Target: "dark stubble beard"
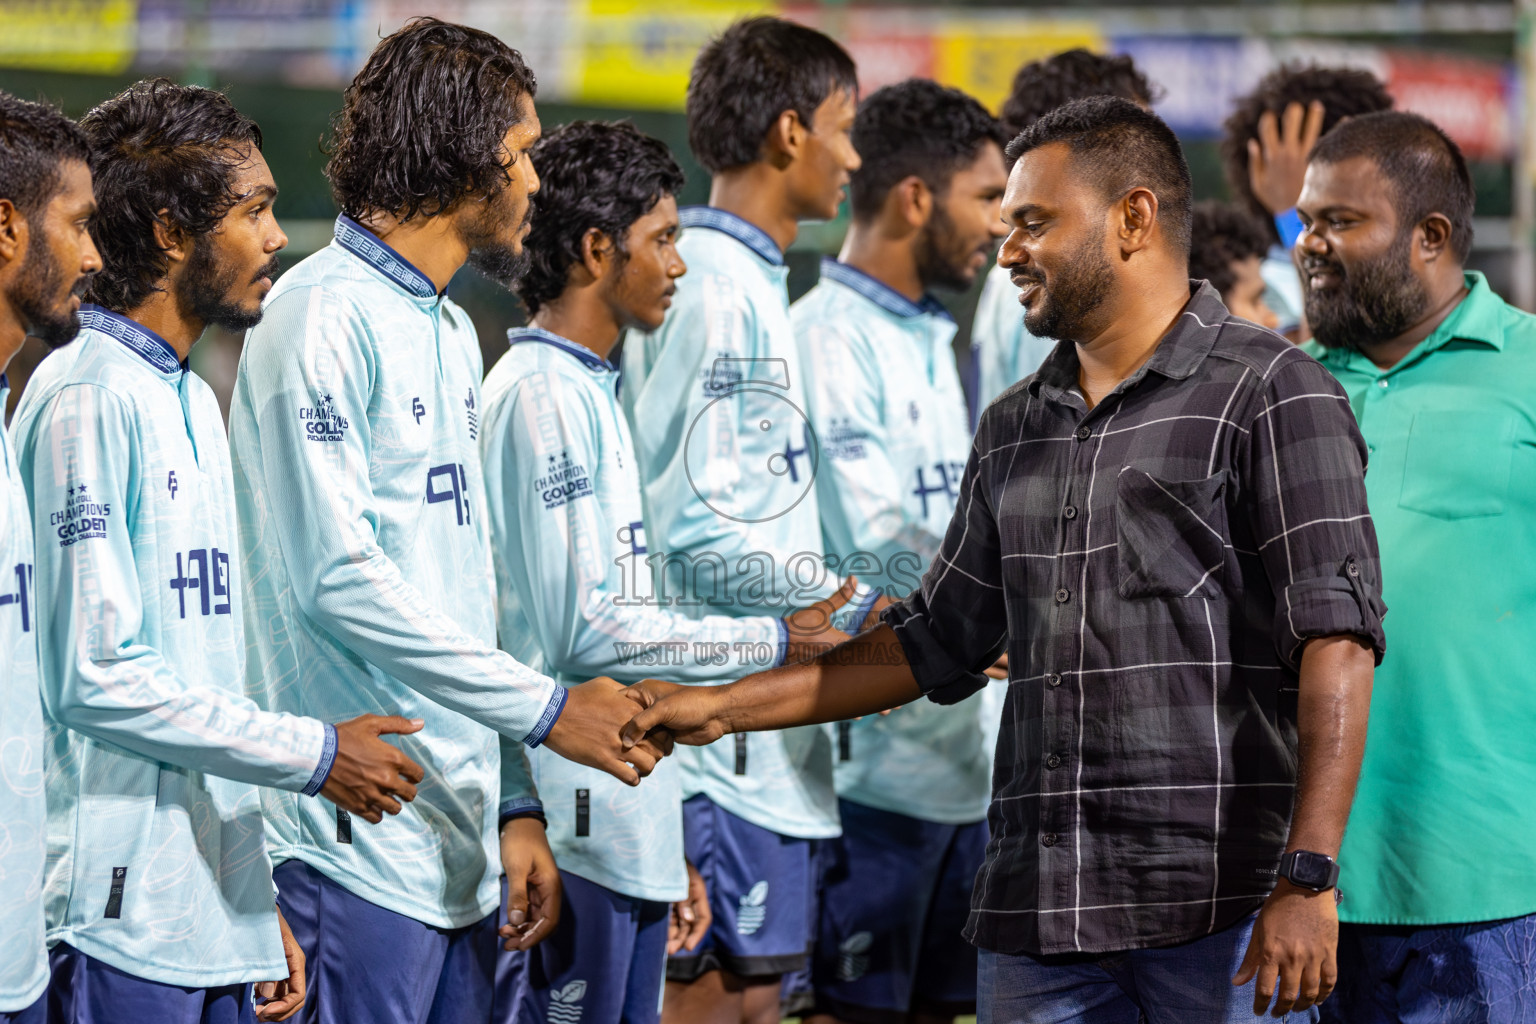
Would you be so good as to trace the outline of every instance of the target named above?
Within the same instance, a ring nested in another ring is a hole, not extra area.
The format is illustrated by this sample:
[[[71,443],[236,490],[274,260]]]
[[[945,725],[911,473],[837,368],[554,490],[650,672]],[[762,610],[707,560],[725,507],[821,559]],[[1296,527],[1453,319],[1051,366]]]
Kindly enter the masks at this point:
[[[1044,274],[1031,268],[1014,271],[1014,279],[1042,285],[1040,296],[1024,314],[1024,324],[1033,336],[1074,342],[1086,340],[1092,334],[1088,325],[1115,286],[1113,271],[1100,239],[1089,237],[1072,255],[1054,276],[1054,283],[1047,288]]]
[[[1307,256],[1303,261],[1303,275],[1325,269],[1339,282],[1331,289],[1315,292],[1308,283],[1303,303],[1308,321],[1318,343],[1330,349],[1341,348],[1361,352],[1401,335],[1426,315],[1430,302],[1429,295],[1410,269],[1411,231],[1401,234],[1384,255],[1346,271],[1342,263],[1329,257]]]
[[[962,253],[953,252],[955,232],[953,220],[942,205],[936,203],[929,220],[920,234],[914,253],[919,279],[925,288],[937,287],[955,291],[966,291],[973,282],[975,276],[969,272],[969,262],[978,250],[970,249]]]
[[[280,266],[275,254],[249,281],[239,282],[239,271],[227,264],[221,265],[214,251],[211,239],[205,236],[194,245],[177,295],[178,309],[185,317],[236,332],[241,332],[258,325],[264,312],[259,305],[253,310],[245,308],[231,295],[263,277],[275,277]]]
[[[503,240],[503,229],[510,216],[510,203],[504,192],[488,202],[478,218],[460,233],[468,252],[467,263],[487,278],[504,286],[509,286],[522,277],[528,268],[531,259],[525,249]],[[526,208],[518,227],[519,232],[531,220],[532,208],[531,202]]]
[[[42,238],[34,236],[35,253],[31,253],[22,271],[6,291],[5,299],[15,311],[30,335],[38,338],[50,348],[58,348],[73,340],[81,326],[77,312],[67,306],[55,307],[54,302],[64,285],[66,273]],[[81,277],[72,288],[71,295],[83,296],[91,278],[87,275]]]

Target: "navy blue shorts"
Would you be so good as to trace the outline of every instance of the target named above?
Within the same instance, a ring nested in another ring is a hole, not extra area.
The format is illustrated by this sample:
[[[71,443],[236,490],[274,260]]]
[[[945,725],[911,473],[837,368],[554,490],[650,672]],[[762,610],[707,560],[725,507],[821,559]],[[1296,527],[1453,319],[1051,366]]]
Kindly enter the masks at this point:
[[[813,841],[780,835],[752,824],[720,808],[704,795],[697,795],[683,802],[685,853],[706,882],[714,922],[698,949],[669,958],[666,977],[678,981],[689,982],[711,970],[722,969],[743,977],[775,976],[794,972],[806,964],[811,915]]]
[[[49,1024],[251,1024],[255,1022],[250,983],[208,988],[188,988],[151,981],[121,971],[62,942],[50,950],[51,981],[46,998]],[[27,1017],[15,1017],[15,1021],[26,1021]]]
[[[291,1020],[304,1024],[488,1024],[496,960],[498,911],[471,925],[452,930],[435,927],[378,906],[358,896],[301,861],[288,860],[273,870],[283,914],[306,957],[307,1000],[303,1011]]]
[[[498,1002],[496,1024],[547,1020],[548,1024],[658,1024],[664,985],[670,904],[625,896],[566,871],[560,871],[563,891],[560,921],[556,932],[526,954],[500,952],[501,958],[523,960],[525,976],[515,1009]]]
[[[951,1016],[975,1012],[978,951],[960,936],[969,912],[975,876],[983,862],[988,835],[987,824],[943,825],[840,800],[843,837],[827,841],[813,973],[818,1008],[854,1024],[881,1024],[906,1020],[910,1010]]]
[[[48,1008],[48,994],[46,990],[44,994],[27,1007],[14,1011],[0,1011],[0,1024],[46,1024]]]

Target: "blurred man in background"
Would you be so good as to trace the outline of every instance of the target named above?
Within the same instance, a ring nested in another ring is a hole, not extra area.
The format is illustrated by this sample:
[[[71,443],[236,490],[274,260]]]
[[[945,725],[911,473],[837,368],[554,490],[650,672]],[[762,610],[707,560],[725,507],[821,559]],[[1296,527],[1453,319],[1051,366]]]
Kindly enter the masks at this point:
[[[1000,115],[1004,134],[1009,141],[1046,113],[1072,100],[1099,95],[1117,96],[1149,109],[1160,92],[1126,55],[1098,55],[1083,49],[1072,49],[1019,68]],[[969,393],[973,426],[979,419],[982,410],[1007,388],[1033,372],[1057,344],[1054,339],[1035,337],[1024,325],[1018,290],[1000,263],[988,271],[972,329]]]
[[[1263,222],[1236,204],[1218,200],[1206,200],[1195,204],[1192,212],[1190,266],[1190,279],[1210,281],[1232,314],[1272,330],[1278,327],[1278,318],[1265,301],[1267,286],[1262,274],[1262,263],[1270,247],[1270,241]]]
[[[936,553],[954,510],[970,445],[965,403],[951,345],[956,326],[931,289],[966,290],[990,263],[1005,228],[998,212],[1006,178],[1001,127],[976,99],[926,79],[912,79],[864,98],[853,128],[853,141],[862,161],[850,184],[851,225],[839,259],[823,259],[820,283],[792,306],[792,321],[807,356],[811,385],[810,415],[824,454],[817,488],[827,549],[848,572],[898,598],[912,590]],[[976,872],[984,857],[991,766],[1004,688],[999,684],[951,708],[921,701],[893,713],[839,724],[836,772],[843,837],[830,841],[815,948],[814,988],[820,1021],[945,1021],[975,1008],[975,949],[960,940]]]
[[[1392,656],[1381,665],[1360,781],[1341,854],[1340,988],[1325,1016],[1342,1024],[1393,1024],[1422,1020],[1453,1024],[1522,1024],[1536,1020],[1536,876],[1529,867],[1536,844],[1536,760],[1531,757],[1530,723],[1536,720],[1536,675],[1530,665],[1531,622],[1536,606],[1536,317],[1510,306],[1464,265],[1472,244],[1473,185],[1460,150],[1439,128],[1416,114],[1385,112],[1353,117],[1322,138],[1313,151],[1297,209],[1306,228],[1297,246],[1314,340],[1305,347],[1342,382],[1373,456],[1366,484],[1380,541]]]

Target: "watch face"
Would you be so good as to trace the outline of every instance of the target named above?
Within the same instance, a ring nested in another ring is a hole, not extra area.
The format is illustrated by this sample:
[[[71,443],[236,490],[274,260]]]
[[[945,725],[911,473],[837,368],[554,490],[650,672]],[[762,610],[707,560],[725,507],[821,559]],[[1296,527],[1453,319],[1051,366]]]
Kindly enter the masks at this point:
[[[1323,855],[1297,850],[1289,875],[1291,881],[1300,886],[1316,889],[1326,888],[1330,884],[1333,864],[1331,859]]]

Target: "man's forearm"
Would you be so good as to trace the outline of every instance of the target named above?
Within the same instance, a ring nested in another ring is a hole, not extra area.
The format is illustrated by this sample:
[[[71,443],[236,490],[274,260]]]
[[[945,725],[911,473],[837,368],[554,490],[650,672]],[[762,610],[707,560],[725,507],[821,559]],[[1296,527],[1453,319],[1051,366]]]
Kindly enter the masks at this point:
[[[900,706],[923,696],[900,644],[890,627],[883,623],[810,660],[757,673],[723,688],[724,705],[720,718],[731,732],[758,731],[846,720]]]
[[[1336,856],[1344,832],[1359,775],[1366,735],[1374,665],[1372,649],[1357,637],[1344,635],[1311,640],[1303,650],[1299,688],[1299,757],[1297,790],[1287,850],[1300,849]]]

